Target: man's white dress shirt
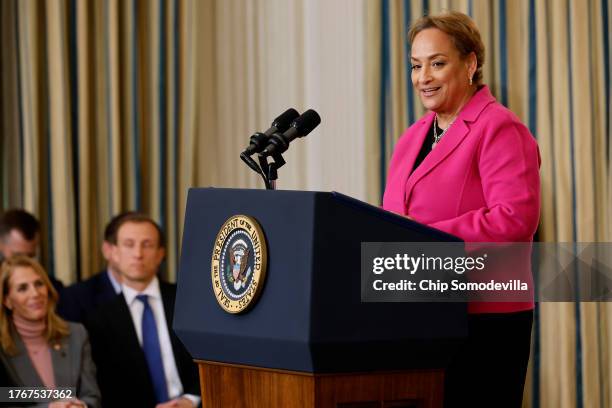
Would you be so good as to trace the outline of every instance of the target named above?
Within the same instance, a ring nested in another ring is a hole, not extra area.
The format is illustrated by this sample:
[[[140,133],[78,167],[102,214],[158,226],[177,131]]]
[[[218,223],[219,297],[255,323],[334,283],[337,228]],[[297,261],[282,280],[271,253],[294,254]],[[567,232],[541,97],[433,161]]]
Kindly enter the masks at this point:
[[[142,294],[146,295],[150,306],[153,312],[158,333],[166,382],[168,389],[168,395],[171,400],[180,396],[190,399],[195,407],[198,405],[201,397],[190,394],[183,394],[183,387],[176,364],[171,342],[158,280],[156,276],[142,292],[138,292],[134,289],[126,285],[121,285],[121,289],[131,313],[133,323],[135,328],[139,343],[142,348],[142,319],[144,308],[144,304],[136,298],[137,295]]]

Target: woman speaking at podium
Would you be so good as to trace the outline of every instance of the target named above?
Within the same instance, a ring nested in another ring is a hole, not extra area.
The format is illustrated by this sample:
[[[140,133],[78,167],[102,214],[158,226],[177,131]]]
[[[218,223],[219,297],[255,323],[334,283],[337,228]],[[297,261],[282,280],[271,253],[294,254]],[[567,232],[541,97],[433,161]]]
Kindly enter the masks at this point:
[[[384,208],[461,238],[467,242],[531,242],[538,225],[540,208],[539,155],[537,145],[529,131],[512,112],[497,102],[486,85],[482,84],[482,70],[485,49],[477,27],[467,15],[455,12],[433,16],[425,16],[414,23],[409,32],[411,47],[411,77],[414,88],[428,112],[405,131],[395,147],[389,170],[383,201]],[[529,356],[534,303],[528,302],[473,302],[468,305],[468,340],[447,370],[445,381],[445,407],[520,407]],[[515,279],[531,280],[529,268],[517,268]]]

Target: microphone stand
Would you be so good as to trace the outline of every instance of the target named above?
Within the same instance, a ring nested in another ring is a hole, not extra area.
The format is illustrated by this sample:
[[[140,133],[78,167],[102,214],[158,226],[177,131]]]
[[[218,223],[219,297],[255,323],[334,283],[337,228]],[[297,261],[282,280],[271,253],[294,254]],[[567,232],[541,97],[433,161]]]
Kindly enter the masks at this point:
[[[271,155],[272,161],[268,162],[267,156],[260,154],[258,156],[259,165],[250,157],[247,152],[242,152],[240,157],[248,166],[262,177],[267,190],[276,190],[276,181],[278,178],[278,169],[287,163],[279,152]]]
[[[269,186],[269,182],[267,177],[268,169],[268,165],[265,161],[265,165],[266,171],[262,170],[264,167],[260,156],[260,166],[258,166],[256,162],[246,153],[248,152],[244,152],[240,154],[240,158],[252,169],[260,175],[265,183],[266,189],[271,189]]]
[[[281,154],[274,154],[272,157],[274,161],[270,164],[268,174],[268,180],[270,184],[270,190],[276,190],[276,181],[278,178],[278,171],[276,171],[286,163],[284,159]]]
[[[262,176],[264,180],[265,186],[267,190],[273,190],[272,186],[269,181],[269,165],[266,157],[259,154],[258,156],[259,164],[261,171]]]
[[[272,161],[268,163],[267,157],[263,155],[259,154],[258,157],[262,174],[267,176],[264,179],[265,185],[267,190],[276,190],[276,181],[278,178],[278,169],[283,166],[286,162],[282,156],[282,155],[277,153],[272,155]]]

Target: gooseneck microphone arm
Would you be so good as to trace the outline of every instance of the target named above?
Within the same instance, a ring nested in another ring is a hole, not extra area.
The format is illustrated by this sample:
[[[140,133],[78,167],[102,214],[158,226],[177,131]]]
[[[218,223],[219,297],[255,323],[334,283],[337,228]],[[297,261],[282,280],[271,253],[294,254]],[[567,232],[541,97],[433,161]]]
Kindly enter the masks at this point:
[[[261,176],[267,189],[271,189],[269,186],[269,182],[267,176],[267,170],[262,170],[264,169],[254,161],[245,151],[240,154],[240,158],[253,170]]]

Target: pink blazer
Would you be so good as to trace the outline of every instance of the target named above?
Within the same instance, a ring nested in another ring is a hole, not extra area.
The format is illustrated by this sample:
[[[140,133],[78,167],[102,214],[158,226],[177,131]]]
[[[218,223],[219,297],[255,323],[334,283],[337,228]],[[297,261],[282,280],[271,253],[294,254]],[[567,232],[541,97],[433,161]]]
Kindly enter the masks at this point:
[[[459,237],[468,242],[531,242],[539,222],[540,206],[540,182],[539,173],[540,157],[536,141],[529,131],[513,113],[495,100],[485,85],[475,93],[438,144],[411,174],[416,159],[433,121],[434,113],[430,112],[413,124],[397,142],[390,165],[383,201],[383,208],[402,215],[408,215],[419,222]],[[470,304],[470,312],[507,312],[531,309],[534,302],[496,303]],[[523,279],[531,284],[531,265],[520,265],[513,279]]]

